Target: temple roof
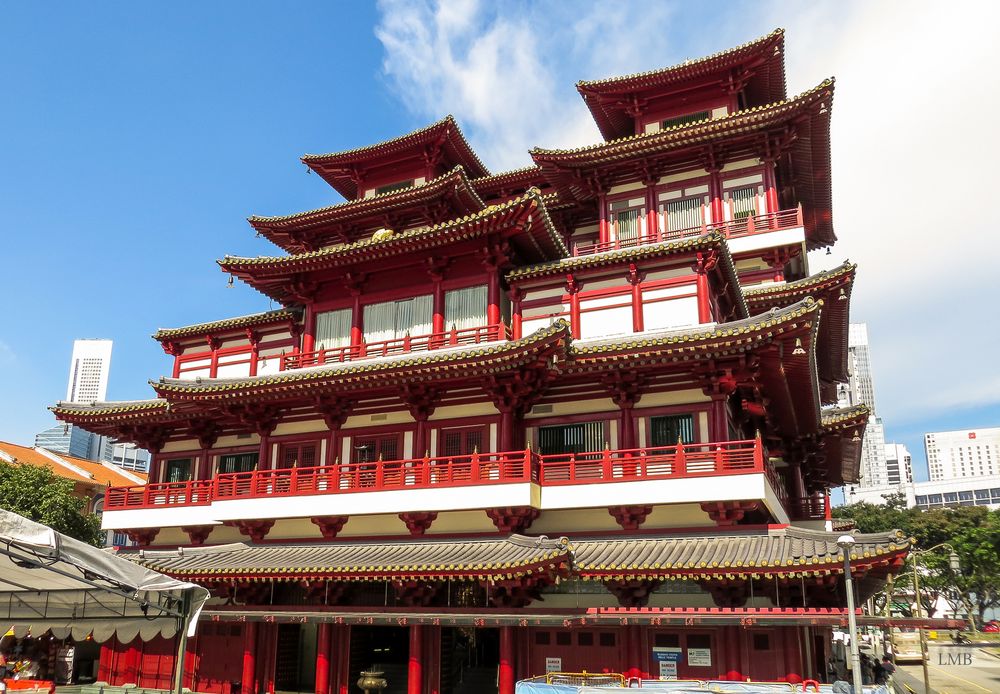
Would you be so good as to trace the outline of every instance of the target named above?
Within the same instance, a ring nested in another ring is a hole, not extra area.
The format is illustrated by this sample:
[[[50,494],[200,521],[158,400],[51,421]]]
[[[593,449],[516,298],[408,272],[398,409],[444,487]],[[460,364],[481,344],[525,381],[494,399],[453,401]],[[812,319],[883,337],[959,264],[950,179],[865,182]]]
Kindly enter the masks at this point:
[[[692,358],[701,358],[700,354],[694,354],[696,345],[703,343],[717,352],[722,348],[742,350],[741,345],[753,343],[758,333],[766,333],[768,337],[773,337],[783,328],[789,327],[793,329],[800,327],[801,319],[818,319],[821,303],[808,298],[790,306],[773,309],[764,314],[725,323],[716,323],[683,328],[613,336],[574,341],[570,347],[570,354],[575,360],[588,357],[599,358],[603,354],[636,353],[638,348],[665,348],[667,353],[675,351],[679,354],[692,354]]]
[[[157,398],[141,400],[86,403],[68,402],[58,402],[55,406],[48,408],[57,415],[73,415],[82,417],[93,416],[102,418],[114,415],[121,415],[139,412],[147,413],[154,412],[165,412],[169,410],[169,403],[165,400]]]
[[[456,165],[453,169],[427,182],[404,189],[353,200],[304,212],[281,216],[251,216],[248,220],[253,228],[277,245],[290,252],[301,252],[304,239],[309,238],[311,245],[326,245],[324,241],[333,238],[340,241],[349,240],[344,229],[367,218],[371,219],[402,214],[409,208],[423,207],[427,202],[441,198],[451,199],[454,203],[451,207],[452,216],[482,211],[485,205],[461,165]]]
[[[694,60],[687,60],[671,67],[612,78],[577,82],[577,89],[587,105],[604,137],[609,140],[634,132],[632,120],[627,111],[627,107],[634,104],[637,96],[667,92],[683,83],[702,81],[718,76],[720,86],[726,86],[733,75],[733,69],[739,67],[745,68],[739,79],[748,79],[747,89],[748,101],[753,104],[774,102],[785,98],[784,49],[784,30],[779,28],[772,33],[736,47]]]
[[[391,540],[382,542],[345,540],[303,545],[248,545],[241,543],[179,550],[127,552],[121,554],[149,568],[171,575],[201,581],[249,578],[280,580],[328,579],[353,581],[428,580],[450,577],[481,579],[570,572],[586,579],[716,579],[777,574],[787,577],[843,574],[843,563],[836,533],[784,526],[755,531],[740,530],[708,536],[703,535],[586,539],[574,541],[515,535],[505,538]],[[897,530],[875,534],[857,534],[851,556],[852,565],[864,568],[881,567],[887,573],[899,567],[912,542]]]
[[[818,476],[814,481],[819,485],[839,486],[859,482],[860,476],[863,436],[871,411],[867,405],[862,404],[843,408],[823,409],[819,445],[822,456],[821,464],[815,468],[814,474]]]
[[[234,329],[285,322],[292,320],[297,320],[301,313],[301,310],[283,308],[275,310],[235,317],[175,328],[161,328],[151,336],[160,342],[186,337],[195,337]]]
[[[836,402],[836,384],[848,380],[848,350],[850,299],[857,266],[846,261],[836,268],[818,273],[794,282],[771,284],[743,290],[751,316],[776,307],[784,306],[808,296],[824,301],[823,318],[818,336],[817,361],[824,404]]]
[[[793,124],[797,135],[787,151],[792,163],[786,184],[794,187],[794,197],[802,202],[810,249],[836,241],[832,226],[832,195],[830,170],[829,123],[835,81],[828,79],[813,89],[791,99],[735,112],[725,117],[676,126],[658,132],[633,135],[602,143],[573,149],[533,149],[530,154],[556,189],[582,201],[596,196],[598,178],[605,187],[634,180],[640,163],[652,168],[681,161],[696,165],[717,142],[725,141],[727,157],[760,156],[763,134],[787,136],[772,132]]]
[[[373,389],[385,384],[449,380],[481,373],[496,373],[538,360],[540,353],[563,346],[568,338],[568,325],[561,320],[518,340],[453,347],[430,351],[405,353],[382,358],[343,362],[252,377],[185,380],[165,378],[151,384],[158,394],[172,401],[230,399],[237,394],[248,397],[267,392],[283,391],[296,396],[306,395],[326,389],[353,391],[360,389]]]
[[[790,99],[738,111],[720,118],[679,125],[655,132],[625,136],[605,142],[568,149],[550,149],[535,147],[530,152],[534,160],[544,169],[547,162],[557,162],[570,166],[582,166],[626,159],[647,151],[664,151],[669,148],[680,148],[728,134],[746,132],[784,121],[789,115],[800,111],[804,107],[828,101],[832,98],[834,83],[832,78],[821,83],[816,87]]]
[[[141,553],[121,553],[139,564],[170,575],[204,580],[251,576],[256,577],[287,578],[292,580],[331,579],[368,581],[430,579],[459,575],[471,579],[485,579],[502,575],[519,576],[565,569],[571,561],[571,551],[566,538],[552,539],[512,535],[506,538],[451,540],[412,539],[403,541],[369,542],[340,541],[322,544],[249,546],[241,543],[219,546],[167,551],[145,550]]]
[[[421,249],[434,248],[494,232],[520,228],[526,237],[519,245],[526,255],[541,258],[553,258],[569,255],[561,235],[552,223],[541,195],[537,189],[531,189],[524,195],[500,204],[492,205],[479,212],[435,225],[408,230],[380,239],[370,238],[312,252],[276,257],[226,257],[218,262],[222,269],[249,283],[263,293],[278,300],[292,299],[286,285],[293,274],[297,282],[303,273],[400,256]]]
[[[366,162],[383,159],[426,145],[440,145],[447,156],[447,160],[453,165],[460,163],[472,178],[487,176],[489,172],[471,148],[453,117],[449,115],[430,125],[395,138],[362,147],[326,154],[306,154],[301,159],[309,168],[315,171],[347,199],[357,198],[358,189],[353,174],[363,168]]]
[[[538,187],[546,182],[541,170],[537,165],[530,166],[478,178],[471,182],[482,197],[500,197],[512,191],[534,187]]]
[[[842,534],[787,526],[753,532],[739,531],[712,536],[650,537],[619,539],[582,540],[573,542],[576,568],[586,578],[616,577],[645,578],[680,577],[720,578],[725,576],[781,572],[796,577],[817,572],[832,574],[843,573],[843,557],[837,541]],[[856,543],[851,554],[852,563],[872,564],[889,562],[907,553],[912,541],[898,530],[883,533],[854,535]]]

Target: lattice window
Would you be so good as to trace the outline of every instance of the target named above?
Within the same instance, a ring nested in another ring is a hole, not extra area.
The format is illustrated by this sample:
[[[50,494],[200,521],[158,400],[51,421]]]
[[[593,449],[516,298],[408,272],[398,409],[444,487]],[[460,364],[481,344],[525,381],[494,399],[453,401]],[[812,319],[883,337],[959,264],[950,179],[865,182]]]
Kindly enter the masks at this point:
[[[259,455],[257,452],[245,452],[220,456],[219,461],[218,470],[219,474],[250,472],[256,469]]]
[[[655,416],[650,418],[650,447],[657,447],[672,446],[677,444],[679,440],[684,443],[695,443],[694,416],[686,413],[685,415],[677,415]]]
[[[605,445],[604,438],[604,425],[602,421],[552,426],[543,426],[538,429],[540,451],[543,455],[591,452],[602,451]]]

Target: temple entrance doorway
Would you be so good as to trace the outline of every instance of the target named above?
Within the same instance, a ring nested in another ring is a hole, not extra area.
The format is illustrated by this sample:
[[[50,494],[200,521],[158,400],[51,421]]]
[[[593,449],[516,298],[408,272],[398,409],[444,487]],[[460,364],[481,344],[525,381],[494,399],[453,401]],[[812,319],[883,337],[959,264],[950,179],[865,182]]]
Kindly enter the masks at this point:
[[[497,681],[499,662],[499,628],[486,628],[463,627],[442,630],[441,662],[442,666],[441,694],[495,694],[498,690]]]
[[[383,672],[388,685],[382,694],[406,694],[407,686],[409,647],[409,629],[405,627],[371,626],[353,626],[351,633],[349,690],[354,688],[361,672],[375,667]]]
[[[276,692],[313,692],[315,687],[315,661],[316,627],[312,625],[286,624],[278,624],[275,644],[274,687]]]

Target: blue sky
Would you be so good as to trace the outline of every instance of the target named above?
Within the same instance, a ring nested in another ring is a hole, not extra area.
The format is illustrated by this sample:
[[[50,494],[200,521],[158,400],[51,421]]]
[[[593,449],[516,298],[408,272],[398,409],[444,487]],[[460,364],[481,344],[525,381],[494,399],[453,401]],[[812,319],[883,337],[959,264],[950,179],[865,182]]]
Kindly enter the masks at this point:
[[[728,47],[785,26],[790,92],[797,94],[832,74],[838,77],[833,139],[835,225],[842,241],[831,256],[812,257],[813,270],[851,259],[860,263],[853,318],[870,322],[879,402],[889,438],[905,442],[920,462],[924,430],[1000,425],[1000,373],[994,356],[1000,333],[996,307],[998,242],[993,224],[993,162],[1000,146],[991,118],[1000,108],[995,72],[1000,50],[988,31],[997,24],[997,4],[913,8],[905,3],[616,3],[614,14],[602,3],[386,2],[377,3],[66,3],[58,11],[36,3],[4,4],[0,13],[0,194],[5,299],[0,331],[0,439],[26,443],[53,421],[45,407],[63,396],[72,341],[81,336],[115,340],[109,399],[149,398],[148,380],[169,371],[169,361],[149,335],[157,329],[267,309],[269,301],[243,286],[230,289],[214,261],[226,254],[274,253],[246,224],[248,214],[285,214],[336,202],[339,196],[297,161],[302,153],[340,150],[392,137],[452,112],[492,170],[527,165],[531,145],[583,145],[599,137],[573,88],[575,80],[652,69]],[[952,182],[936,196],[927,187],[943,178]],[[948,215],[934,215],[935,204],[950,204]]]

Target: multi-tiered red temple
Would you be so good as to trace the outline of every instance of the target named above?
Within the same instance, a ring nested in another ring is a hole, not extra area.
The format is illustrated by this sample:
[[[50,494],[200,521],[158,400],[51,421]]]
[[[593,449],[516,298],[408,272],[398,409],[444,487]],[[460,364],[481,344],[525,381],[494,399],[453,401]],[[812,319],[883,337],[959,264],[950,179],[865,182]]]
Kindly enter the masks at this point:
[[[380,663],[395,692],[511,691],[514,679],[560,669],[709,678],[799,679],[824,673],[831,626],[846,622],[843,566],[835,534],[824,528],[830,487],[857,480],[865,408],[828,409],[847,374],[847,327],[854,265],[809,276],[806,251],[833,245],[829,135],[833,81],[791,98],[786,95],[781,30],[741,47],[672,68],[577,85],[607,141],[574,150],[533,149],[530,168],[490,175],[450,117],[391,141],[302,159],[348,201],[284,217],[251,217],[252,228],[288,253],[272,257],[225,257],[220,267],[285,308],[155,334],[173,360],[171,376],[154,382],[155,400],[54,407],[60,419],[149,448],[154,454],[150,485],[108,490],[104,527],[126,532],[144,548],[137,562],[209,586],[216,596],[190,649],[187,687],[206,692],[353,691],[360,670]],[[114,682],[166,687],[172,644],[155,639],[105,645],[101,676]],[[897,535],[859,536],[850,564],[864,599],[901,565],[910,543]]]

